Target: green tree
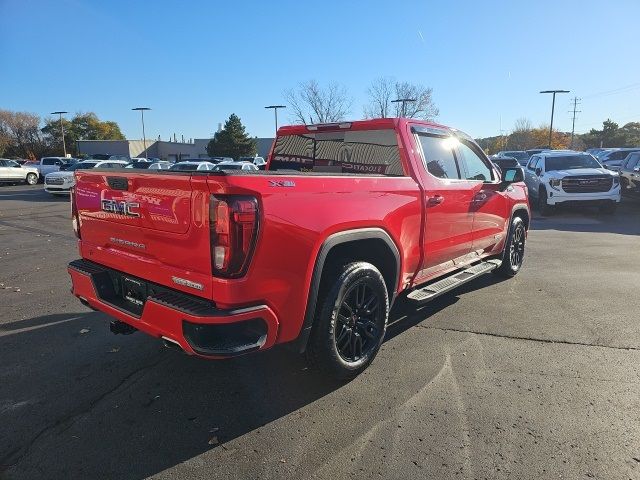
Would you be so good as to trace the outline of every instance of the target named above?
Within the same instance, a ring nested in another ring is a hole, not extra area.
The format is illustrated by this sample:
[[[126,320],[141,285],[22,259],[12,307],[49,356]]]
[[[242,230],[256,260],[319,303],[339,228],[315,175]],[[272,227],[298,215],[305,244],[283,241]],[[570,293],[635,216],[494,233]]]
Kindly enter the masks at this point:
[[[581,136],[581,139],[587,147],[619,147],[626,146],[625,132],[621,131],[618,124],[609,119],[608,119],[602,123],[604,124],[602,130],[591,129],[588,133]]]
[[[209,156],[218,156],[229,157],[237,159],[241,156],[253,156],[256,152],[256,141],[248,136],[240,119],[237,115],[231,114],[228,120],[226,121],[223,129],[215,133],[214,138],[207,144],[207,152]]]
[[[77,154],[76,147],[77,140],[124,140],[125,138],[116,122],[110,121],[100,121],[96,114],[92,112],[86,113],[77,113],[70,121],[65,119],[62,120],[65,132],[65,139],[67,151],[73,154]],[[58,153],[62,153],[62,144],[60,124],[60,119],[50,118],[45,120],[45,125],[42,129],[42,132],[48,140],[52,150]]]

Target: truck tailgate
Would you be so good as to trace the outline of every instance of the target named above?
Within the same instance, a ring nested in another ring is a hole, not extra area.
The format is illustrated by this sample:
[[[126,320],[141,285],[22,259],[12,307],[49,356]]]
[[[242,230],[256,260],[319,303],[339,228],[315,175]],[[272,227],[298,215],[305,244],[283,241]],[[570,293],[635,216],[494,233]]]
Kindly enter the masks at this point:
[[[209,250],[209,233],[207,215],[209,193],[205,177],[192,176],[184,173],[148,173],[137,170],[91,171],[77,171],[74,199],[79,218],[82,254],[84,258],[118,270],[172,287],[195,293],[193,289],[177,284],[175,278],[202,285],[201,291],[196,293],[210,297],[211,268]]]

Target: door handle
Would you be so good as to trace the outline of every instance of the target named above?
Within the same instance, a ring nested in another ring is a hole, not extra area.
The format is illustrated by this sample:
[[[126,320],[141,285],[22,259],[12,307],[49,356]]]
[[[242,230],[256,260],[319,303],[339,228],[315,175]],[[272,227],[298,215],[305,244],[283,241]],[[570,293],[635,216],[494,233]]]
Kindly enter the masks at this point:
[[[444,202],[444,197],[440,195],[436,195],[434,196],[429,198],[428,201],[429,205],[438,205]]]

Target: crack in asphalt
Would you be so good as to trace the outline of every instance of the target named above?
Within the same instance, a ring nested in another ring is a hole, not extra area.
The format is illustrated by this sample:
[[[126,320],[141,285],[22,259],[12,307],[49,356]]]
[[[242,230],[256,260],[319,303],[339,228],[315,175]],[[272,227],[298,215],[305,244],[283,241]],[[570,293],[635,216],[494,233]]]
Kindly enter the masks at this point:
[[[600,344],[565,340],[556,340],[540,338],[501,334],[494,333],[460,329],[439,327],[418,324],[416,327],[447,332],[466,333],[477,335],[509,339],[528,341],[543,343],[573,345],[579,346],[594,347],[626,351],[640,351],[640,347],[623,347]]]
[[[0,471],[16,466],[24,458],[25,458],[39,439],[51,431],[65,424],[70,423],[75,419],[90,412],[96,405],[110,395],[116,392],[129,380],[137,374],[144,370],[152,368],[156,366],[168,357],[162,357],[156,361],[138,368],[134,370],[121,379],[114,387],[109,389],[90,401],[88,405],[80,410],[76,411],[56,420],[51,424],[42,428],[25,446],[17,448],[11,451],[4,457],[0,461]],[[64,431],[71,427],[70,424]]]

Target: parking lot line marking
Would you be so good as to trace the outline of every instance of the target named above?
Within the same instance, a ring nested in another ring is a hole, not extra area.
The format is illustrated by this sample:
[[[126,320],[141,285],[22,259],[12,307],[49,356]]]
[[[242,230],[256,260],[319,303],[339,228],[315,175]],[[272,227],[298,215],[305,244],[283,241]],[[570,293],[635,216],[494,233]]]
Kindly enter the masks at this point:
[[[11,324],[0,325],[0,337],[36,330],[41,328],[48,327],[72,321],[77,320],[83,318],[80,316],[77,316],[69,318],[51,322],[44,324],[34,326],[15,329],[8,328]]]

